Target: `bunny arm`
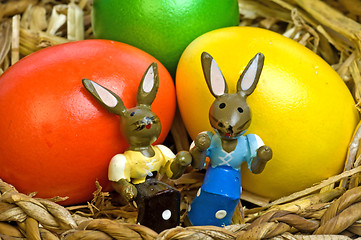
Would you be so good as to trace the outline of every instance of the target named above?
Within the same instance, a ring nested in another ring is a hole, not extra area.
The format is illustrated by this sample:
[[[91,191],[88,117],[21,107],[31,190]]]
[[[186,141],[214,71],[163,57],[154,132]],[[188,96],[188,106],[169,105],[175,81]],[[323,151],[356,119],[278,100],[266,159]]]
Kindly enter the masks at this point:
[[[119,193],[120,197],[118,200],[120,204],[125,205],[131,200],[136,198],[138,193],[136,187],[125,179],[121,179],[116,182],[113,181],[111,182],[113,187],[115,191]]]
[[[271,160],[273,153],[270,147],[264,145],[257,149],[257,156],[255,156],[252,160],[251,164],[250,169],[252,172],[253,173],[258,174],[262,172],[264,170],[265,166],[269,160]]]
[[[170,167],[170,169],[173,174],[171,177],[172,179],[176,179],[180,177],[184,172],[186,168],[192,161],[192,157],[190,153],[186,151],[181,151],[179,152],[178,152],[175,158],[171,164]]]
[[[190,147],[190,152],[192,156],[192,167],[196,169],[200,169],[204,168],[207,151],[211,143],[211,139],[214,133],[207,131],[199,133],[192,143]]]
[[[168,178],[170,178],[175,179],[180,177],[184,172],[187,166],[191,163],[192,159],[192,158],[189,152],[185,151],[181,151],[175,155],[174,154],[169,148],[163,145],[156,145],[161,151],[164,156],[166,163],[164,166],[162,166],[159,172],[162,174],[166,174]]]
[[[126,205],[129,201],[135,198],[137,194],[137,191],[134,185],[130,183],[130,178],[129,163],[124,155],[125,154],[116,154],[111,160],[110,165],[109,163],[108,177],[111,182],[114,189],[114,190],[120,194],[120,198],[119,200],[122,205]]]

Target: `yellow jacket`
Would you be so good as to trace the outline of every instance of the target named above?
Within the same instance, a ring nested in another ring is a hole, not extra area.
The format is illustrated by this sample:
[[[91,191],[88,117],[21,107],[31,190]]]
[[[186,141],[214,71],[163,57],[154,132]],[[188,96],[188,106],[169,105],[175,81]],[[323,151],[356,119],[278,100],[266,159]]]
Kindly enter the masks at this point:
[[[148,157],[144,156],[141,152],[129,150],[126,151],[122,154],[118,154],[114,156],[111,160],[109,165],[108,176],[109,180],[117,182],[121,179],[125,179],[129,182],[131,182],[134,184],[138,184],[144,182],[147,176],[151,176],[152,172],[157,171],[163,174],[165,174],[170,178],[173,174],[170,169],[170,166],[173,161],[175,157],[174,153],[167,147],[163,145],[157,145],[155,146],[151,146],[156,154],[152,157]]]

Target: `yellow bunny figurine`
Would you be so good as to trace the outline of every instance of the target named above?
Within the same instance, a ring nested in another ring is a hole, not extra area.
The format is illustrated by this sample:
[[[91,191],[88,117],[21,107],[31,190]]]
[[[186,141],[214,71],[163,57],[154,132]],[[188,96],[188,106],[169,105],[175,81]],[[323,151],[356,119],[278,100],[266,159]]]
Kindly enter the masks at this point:
[[[114,188],[120,195],[121,199],[124,204],[134,199],[139,207],[138,220],[141,224],[149,227],[159,232],[165,229],[177,226],[179,223],[179,215],[180,193],[171,187],[155,179],[154,178],[157,172],[165,174],[170,178],[177,178],[181,176],[186,168],[191,162],[191,156],[189,152],[182,151],[175,155],[170,149],[163,145],[152,146],[161,133],[161,126],[159,118],[151,109],[151,105],[155,98],[158,88],[159,82],[157,65],[154,63],[149,66],[140,83],[137,94],[137,106],[133,108],[127,109],[119,96],[109,90],[90,80],[83,79],[83,85],[96,99],[101,104],[112,113],[119,115],[121,118],[121,128],[130,146],[124,153],[115,155],[111,160],[109,165],[108,176]]]

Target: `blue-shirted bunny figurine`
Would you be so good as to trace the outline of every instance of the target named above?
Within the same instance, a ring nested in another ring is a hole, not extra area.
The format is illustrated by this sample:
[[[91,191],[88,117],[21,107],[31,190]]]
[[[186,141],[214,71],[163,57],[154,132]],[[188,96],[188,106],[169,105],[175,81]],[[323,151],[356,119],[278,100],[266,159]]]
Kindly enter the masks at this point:
[[[203,52],[201,58],[204,75],[210,91],[216,98],[211,107],[209,113],[210,122],[216,134],[209,132],[204,132],[199,134],[191,145],[190,151],[193,157],[192,167],[199,169],[203,168],[205,164],[205,158],[209,156],[210,162],[203,183],[189,209],[188,214],[189,223],[193,225],[209,225],[222,226],[229,225],[236,207],[240,199],[241,191],[241,163],[247,162],[250,170],[254,173],[258,173],[262,172],[266,164],[272,157],[272,151],[269,147],[264,145],[263,141],[256,134],[250,134],[244,135],[251,122],[251,113],[248,105],[246,99],[254,90],[257,84],[263,67],[264,57],[263,53],[258,53],[249,63],[238,80],[237,87],[237,92],[233,94],[229,94],[226,82],[215,60],[208,53]]]

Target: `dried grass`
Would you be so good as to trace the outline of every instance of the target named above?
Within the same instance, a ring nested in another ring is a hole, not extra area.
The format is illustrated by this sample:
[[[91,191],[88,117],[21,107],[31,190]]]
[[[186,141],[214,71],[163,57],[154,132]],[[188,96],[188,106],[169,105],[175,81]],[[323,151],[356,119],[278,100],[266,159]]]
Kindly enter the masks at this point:
[[[137,216],[136,206],[131,205],[120,207],[112,205],[110,193],[103,192],[99,184],[92,201],[84,205],[71,206],[66,208],[54,203],[62,198],[55,198],[50,200],[40,199],[22,194],[5,182],[0,181],[0,239],[161,239],[261,239],[265,238],[280,239],[348,239],[361,236],[361,189],[360,185],[361,159],[361,128],[358,126],[349,149],[344,172],[309,188],[272,202],[267,199],[244,192],[241,198],[255,205],[239,206],[233,219],[232,225],[222,228],[206,226],[169,229],[159,234],[143,226],[135,224]],[[360,73],[361,41],[361,1],[355,0],[238,0],[241,14],[240,26],[253,26],[269,29],[297,41],[319,55],[334,68],[348,86],[357,103],[357,107],[361,110],[361,77]],[[0,74],[23,57],[46,47],[71,41],[92,38],[91,17],[91,0],[64,1],[46,0],[10,0],[0,4]],[[182,218],[202,181],[203,174],[189,169],[181,178],[173,181],[162,179],[178,189],[182,192]],[[176,122],[171,131],[174,141],[173,147],[178,151],[189,147],[187,134],[181,122]]]

